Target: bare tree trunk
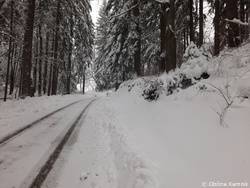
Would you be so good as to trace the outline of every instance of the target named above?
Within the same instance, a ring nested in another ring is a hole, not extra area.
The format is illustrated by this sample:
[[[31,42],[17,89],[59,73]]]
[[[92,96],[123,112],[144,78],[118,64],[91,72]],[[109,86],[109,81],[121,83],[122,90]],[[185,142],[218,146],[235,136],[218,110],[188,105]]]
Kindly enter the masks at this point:
[[[138,0],[134,0],[134,5],[137,5],[134,9],[133,12],[134,17],[136,26],[136,32],[137,34],[135,50],[134,55],[134,67],[135,73],[138,75],[136,76],[141,76],[141,38],[140,21],[140,15],[139,4],[138,4],[139,2]]]
[[[248,39],[249,38],[250,30],[250,22],[249,18],[250,14],[250,3],[248,0],[246,3],[246,12],[245,10],[246,14],[246,23],[248,23],[248,29],[246,29],[246,34],[245,39]]]
[[[40,55],[39,60],[39,65],[38,69],[39,67],[38,76],[38,96],[41,96],[42,94],[42,72],[43,56],[43,43],[42,32],[41,34],[42,27],[40,23],[39,25],[39,34],[40,48],[39,57]]]
[[[183,49],[185,53],[186,45],[186,29],[184,29],[183,32],[183,43],[184,49]]]
[[[52,93],[50,94],[55,95],[57,94],[58,75],[58,49],[59,35],[59,31],[60,17],[59,19],[60,15],[60,6],[61,0],[58,0],[57,4],[57,8],[56,23],[55,37],[54,52],[54,61],[53,65],[52,82]]]
[[[176,68],[176,45],[175,28],[175,2],[174,0],[170,0],[170,4],[169,8],[167,12],[167,17],[166,21],[167,23],[166,25],[168,29],[167,30],[167,38],[166,43],[167,41],[166,48],[166,72],[168,72]]]
[[[203,0],[200,0],[199,5],[200,3],[199,10],[199,46],[202,46],[203,42],[203,37],[204,39],[203,34],[203,22],[204,24],[203,17]]]
[[[23,97],[25,97],[31,95],[31,77],[30,79],[31,71],[32,51],[33,31],[34,26],[35,6],[35,0],[28,0],[28,12],[25,29],[24,39],[23,44],[22,63],[22,91],[21,93]]]
[[[11,3],[11,19],[10,30],[9,45],[8,59],[7,68],[6,81],[5,86],[4,101],[5,102],[7,98],[8,89],[9,75],[10,63],[11,59],[12,43],[12,37],[13,21],[13,13],[14,1],[12,0]]]
[[[49,36],[49,32],[47,32],[46,37],[45,52],[44,68],[43,81],[43,94],[46,94],[47,90],[48,73],[48,67],[49,51],[49,41],[50,37]]]
[[[85,70],[84,68],[83,77],[83,88],[82,89],[84,95],[85,93]]]
[[[53,35],[53,38],[51,48],[51,58],[49,72],[49,77],[48,92],[48,96],[52,95],[51,94],[52,79],[53,65],[54,61],[53,56],[54,58],[53,50],[54,52],[54,41],[55,43],[54,36],[56,35]]]
[[[39,52],[39,38],[38,33],[37,31],[35,46],[34,44],[35,48],[35,63],[33,67],[33,86],[32,84],[33,88],[33,95],[31,96],[34,96],[37,90],[37,70],[38,66]]]
[[[228,23],[229,27],[228,34],[228,43],[229,47],[235,47],[239,46],[240,42],[239,35],[239,25],[235,23],[229,22]],[[228,0],[226,1],[227,19],[229,20],[233,20],[235,17],[237,20],[238,16],[238,3],[237,5],[238,0]]]
[[[160,56],[161,60],[159,66],[159,72],[161,73],[165,72],[166,68],[166,12],[167,4],[165,3],[163,4],[161,4],[160,22],[160,32],[161,30],[160,35],[161,41],[160,50],[161,52]]]
[[[71,92],[71,72],[72,62],[71,60],[72,56],[73,40],[72,42],[73,36],[73,19],[71,19],[71,23],[69,24],[71,24],[70,33],[70,40],[69,51],[68,58],[67,73],[67,77],[66,90],[66,94],[70,94]]]
[[[194,35],[193,20],[193,0],[189,0],[189,7],[190,15],[189,13],[190,20],[189,24],[190,30],[190,43],[191,41],[194,42]]]
[[[12,49],[11,60],[11,66],[10,81],[10,89],[9,94],[11,95],[13,93],[15,80],[15,75],[17,66],[16,61],[14,61],[15,48],[15,44],[13,43]]]
[[[220,0],[215,0],[215,10],[214,25],[215,30],[214,35],[214,55],[218,55],[220,52],[220,26],[219,28],[220,22]]]
[[[245,11],[245,0],[240,0],[240,20],[243,22],[245,22],[245,14],[246,16]],[[246,27],[242,25],[240,25],[240,36],[241,44],[245,38],[245,33]]]

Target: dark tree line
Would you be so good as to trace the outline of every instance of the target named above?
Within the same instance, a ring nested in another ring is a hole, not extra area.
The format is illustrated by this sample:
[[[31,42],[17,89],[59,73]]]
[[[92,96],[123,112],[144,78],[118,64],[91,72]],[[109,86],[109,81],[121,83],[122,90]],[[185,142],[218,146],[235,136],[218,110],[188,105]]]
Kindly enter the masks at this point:
[[[248,26],[239,24],[231,20],[238,19],[244,23],[248,23],[249,15],[249,7],[250,1],[244,0],[210,0],[206,1],[202,0],[172,0],[166,1],[156,0],[152,1],[146,0],[104,0],[99,15],[96,31],[96,43],[97,49],[95,61],[95,77],[97,84],[97,89],[101,90],[110,88],[118,85],[123,81],[129,79],[134,75],[139,76],[149,75],[167,72],[173,70],[182,63],[185,50],[191,42],[195,43],[200,48],[204,43],[204,25],[206,22],[206,16],[204,13],[204,1],[210,8],[209,12],[214,15],[214,34],[213,55],[219,54],[220,50],[226,46],[233,47],[239,46],[243,42],[249,37],[249,31]]]
[[[249,38],[249,20],[250,0],[171,0],[167,1],[161,0],[103,0],[96,27],[95,42],[94,76],[97,86],[97,90],[101,90],[119,86],[121,82],[136,76],[142,76],[160,74],[171,71],[182,64],[185,50],[191,42],[200,47],[205,43],[204,26],[207,20],[207,16],[204,12],[204,5],[209,6],[209,13],[214,16],[214,37],[212,53],[217,56],[224,47],[237,47]],[[69,94],[74,91],[79,80],[85,80],[85,69],[92,62],[94,39],[94,29],[90,14],[91,9],[89,0],[0,0],[0,82],[5,82],[5,99],[8,93],[24,97],[38,95],[55,95],[60,92]]]
[[[231,21],[234,19],[241,21],[243,23],[248,23],[249,21],[250,9],[250,1],[246,0],[212,0],[214,1],[209,0],[209,2],[212,6],[212,11],[213,9],[215,13],[214,22],[215,33],[214,38],[214,55],[218,55],[221,49],[222,49],[227,45],[230,47],[236,47],[238,46],[247,39],[249,38],[249,28],[250,27],[245,24],[238,24],[236,20],[236,22]]]
[[[20,0],[0,0],[1,11],[0,12],[0,36],[1,42],[0,61],[0,76],[6,80],[5,99],[6,100],[7,93],[12,94],[15,90],[15,95],[23,97],[36,95],[40,96],[45,95],[55,95],[59,93],[65,93],[69,94],[75,90],[78,80],[83,78],[86,67],[91,63],[93,54],[94,34],[94,28],[90,14],[91,8],[89,0]]]

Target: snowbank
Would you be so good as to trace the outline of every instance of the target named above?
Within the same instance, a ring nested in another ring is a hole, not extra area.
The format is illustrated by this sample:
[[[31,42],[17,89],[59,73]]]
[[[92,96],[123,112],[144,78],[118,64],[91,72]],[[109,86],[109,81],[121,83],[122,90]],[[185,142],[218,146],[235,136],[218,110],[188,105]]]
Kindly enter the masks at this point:
[[[155,166],[157,172],[155,181],[160,188],[170,187],[173,188],[199,188],[205,185],[211,185],[218,183],[226,183],[228,187],[230,182],[250,183],[250,150],[248,146],[250,142],[250,128],[249,124],[250,120],[250,101],[249,97],[250,79],[250,43],[243,47],[236,49],[231,52],[223,52],[217,57],[208,61],[199,59],[200,63],[190,61],[182,67],[174,72],[157,77],[140,78],[123,83],[119,89],[110,99],[110,100],[117,112],[123,116],[122,120],[129,133],[128,140],[132,141],[133,145],[137,146],[136,152],[144,159]],[[178,88],[171,93],[167,93],[166,90],[172,83],[176,83],[180,77],[176,76],[177,72],[185,72],[187,77],[193,78],[205,70],[211,75],[207,80],[198,80],[192,79],[193,85],[184,89]],[[144,90],[149,82],[159,83],[160,87],[156,90],[160,92],[157,101],[151,102],[146,101],[142,95]]]
[[[154,175],[154,169],[153,165],[140,156],[132,142],[129,139],[128,134],[129,134],[124,126],[123,121],[120,114],[117,113],[114,108],[110,105],[109,100],[101,100],[97,105],[97,110],[94,115],[96,118],[97,124],[101,126],[103,130],[106,134],[106,139],[104,140],[109,140],[109,146],[107,149],[108,152],[106,153],[108,156],[112,156],[112,164],[108,165],[110,166],[108,173],[110,177],[114,183],[114,187],[125,188],[157,188]]]

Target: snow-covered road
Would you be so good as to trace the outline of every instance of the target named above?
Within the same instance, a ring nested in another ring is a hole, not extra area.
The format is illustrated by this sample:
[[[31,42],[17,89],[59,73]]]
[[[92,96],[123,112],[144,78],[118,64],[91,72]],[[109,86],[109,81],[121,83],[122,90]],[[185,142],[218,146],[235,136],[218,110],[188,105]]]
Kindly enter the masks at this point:
[[[44,120],[38,124],[13,138],[6,143],[0,145],[0,187],[8,188],[19,187],[29,187],[29,186],[51,154],[55,149],[69,129],[79,115],[82,111],[94,98],[89,99],[81,100],[81,101],[65,109],[54,114],[48,118]]]
[[[69,188],[67,187],[76,188],[82,187],[95,188],[126,188],[130,187],[143,188],[152,188],[156,187],[154,176],[154,168],[137,153],[135,148],[128,138],[129,135],[124,126],[122,120],[108,100],[104,97],[95,101],[85,112],[69,138],[52,168],[42,185],[43,188]],[[40,170],[62,139],[69,128],[81,112],[93,98],[91,95],[83,100],[51,116],[45,120],[10,140],[0,146],[0,188],[11,188],[16,187],[25,188],[29,187],[37,176]],[[64,98],[63,104],[76,101],[83,97],[73,99],[68,98]],[[9,132],[14,129],[7,130],[6,125],[0,127]],[[44,112],[38,110],[37,116],[41,116]],[[7,109],[12,106],[16,107],[16,105],[6,105]],[[22,113],[16,117],[22,117]],[[57,101],[61,100],[59,95]],[[49,107],[47,111],[52,111]],[[26,111],[30,111],[24,107]],[[14,116],[10,119],[15,119]],[[19,124],[18,128],[22,127]],[[33,114],[31,112],[26,114]]]
[[[92,188],[154,188],[156,187],[154,180],[153,167],[151,166],[135,152],[135,148],[128,139],[128,134],[122,123],[120,117],[105,98],[103,98],[96,101],[87,112],[81,126],[76,127],[76,128],[55,164],[53,169],[45,181],[42,187],[45,188],[77,188],[81,187]]]

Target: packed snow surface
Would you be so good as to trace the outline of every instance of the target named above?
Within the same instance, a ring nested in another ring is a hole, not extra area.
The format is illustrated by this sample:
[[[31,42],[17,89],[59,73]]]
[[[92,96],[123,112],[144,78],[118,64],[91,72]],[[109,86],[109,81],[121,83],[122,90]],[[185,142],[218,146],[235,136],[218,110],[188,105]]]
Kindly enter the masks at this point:
[[[218,57],[208,60],[200,56],[192,59],[174,72],[155,77],[140,78],[123,83],[116,92],[103,92],[103,97],[94,102],[84,116],[82,123],[65,148],[50,175],[45,182],[44,187],[57,187],[120,188],[193,188],[222,186],[228,187],[237,183],[250,186],[250,122],[250,44],[230,51],[222,52]],[[142,96],[145,82],[160,80],[161,90],[156,101],[148,101]],[[184,89],[178,88],[171,94],[165,91],[173,81],[178,82],[178,72],[187,74],[193,85]],[[5,125],[10,126],[10,122],[21,112],[16,111],[2,116]],[[3,106],[7,110],[13,105],[17,109],[22,108],[18,101],[12,101],[5,104],[1,102],[0,111],[4,112]],[[210,78],[199,81],[192,79],[205,70],[210,74]],[[34,115],[34,108],[24,107],[26,112]],[[26,103],[35,103],[36,99],[27,99]],[[62,103],[69,103],[69,98],[65,97]],[[0,129],[4,127],[1,122]],[[54,100],[60,99],[55,96]],[[48,100],[48,104],[52,102]]]
[[[58,109],[64,106],[77,101],[86,99],[90,98],[94,96],[93,94],[82,95],[77,95],[52,96],[34,97],[33,98],[27,97],[26,99],[16,100],[7,100],[7,102],[0,101],[0,138],[24,126]]]

